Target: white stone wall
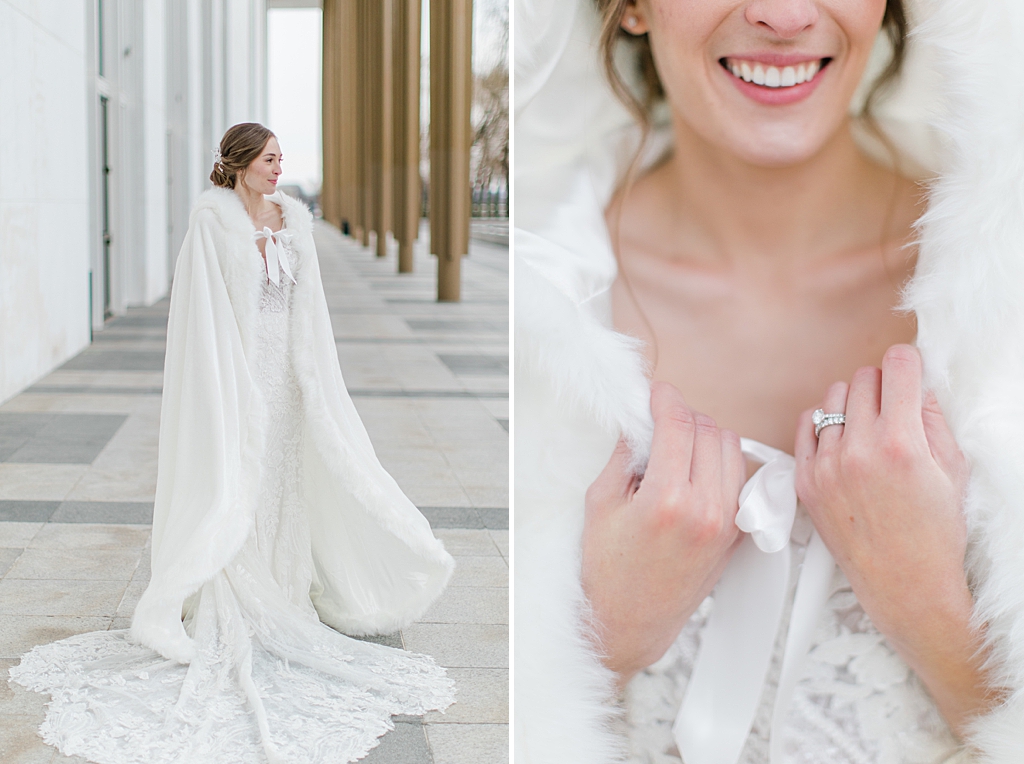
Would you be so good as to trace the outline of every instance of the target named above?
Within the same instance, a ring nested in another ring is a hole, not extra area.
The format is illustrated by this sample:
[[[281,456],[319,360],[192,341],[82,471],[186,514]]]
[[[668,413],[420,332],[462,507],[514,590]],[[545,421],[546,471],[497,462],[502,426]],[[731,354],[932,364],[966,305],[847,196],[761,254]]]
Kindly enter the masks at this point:
[[[149,305],[166,295],[192,202],[209,184],[213,148],[231,123],[266,120],[266,0],[104,0],[104,76],[98,72],[98,0],[0,0],[0,105],[0,404],[81,351],[104,325],[104,273],[101,97],[107,98],[110,159],[110,312],[117,316],[133,305]]]
[[[149,305],[166,295],[171,276],[169,272],[168,209],[168,153],[166,99],[166,56],[165,5],[163,0],[145,0],[142,27],[142,65],[143,69],[141,103],[143,154],[145,158],[144,193],[142,257],[144,261],[143,275],[138,284],[139,292],[132,296],[132,303]]]
[[[86,10],[83,2],[36,2],[0,0],[0,24],[5,44],[0,46],[0,195],[0,401],[5,400],[89,344],[89,270],[90,262],[89,165],[86,78]]]

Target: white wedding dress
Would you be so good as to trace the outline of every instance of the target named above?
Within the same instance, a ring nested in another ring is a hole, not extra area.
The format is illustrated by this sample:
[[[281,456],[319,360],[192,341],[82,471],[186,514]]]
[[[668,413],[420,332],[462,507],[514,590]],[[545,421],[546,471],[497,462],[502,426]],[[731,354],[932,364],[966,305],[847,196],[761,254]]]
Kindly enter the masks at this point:
[[[10,673],[13,681],[53,697],[39,733],[63,752],[103,764],[340,764],[362,758],[393,725],[390,716],[444,709],[454,701],[454,685],[430,657],[346,637],[321,623],[309,595],[318,586],[301,492],[301,393],[286,349],[293,283],[282,273],[279,286],[265,280],[259,303],[256,380],[268,404],[269,424],[254,526],[240,553],[186,603],[185,630],[196,641],[197,656],[186,666],[130,641],[128,630],[87,633],[32,649]],[[278,252],[295,266],[295,251],[279,242]]]
[[[954,761],[960,749],[923,685],[870,621],[841,570],[836,566],[825,607],[818,618],[811,649],[793,693],[783,729],[782,753],[786,764],[940,764]],[[713,595],[705,601],[663,658],[634,678],[627,689],[627,722],[631,764],[680,764],[672,731],[674,716],[688,684],[714,602]],[[754,722],[737,764],[768,764],[771,724],[782,663],[785,627],[789,623],[795,585],[813,525],[801,506],[791,536],[793,555],[788,605]]]

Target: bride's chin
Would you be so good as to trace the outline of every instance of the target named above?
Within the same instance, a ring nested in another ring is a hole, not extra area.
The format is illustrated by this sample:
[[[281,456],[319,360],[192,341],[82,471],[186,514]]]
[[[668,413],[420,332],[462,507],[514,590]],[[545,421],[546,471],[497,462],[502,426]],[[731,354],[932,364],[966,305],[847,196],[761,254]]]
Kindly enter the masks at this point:
[[[720,146],[748,165],[768,169],[781,169],[802,164],[810,159],[819,152],[828,140],[827,136],[814,135],[812,131],[802,125],[782,130],[756,129],[745,130],[741,135],[733,136],[732,140],[725,134],[718,142]]]

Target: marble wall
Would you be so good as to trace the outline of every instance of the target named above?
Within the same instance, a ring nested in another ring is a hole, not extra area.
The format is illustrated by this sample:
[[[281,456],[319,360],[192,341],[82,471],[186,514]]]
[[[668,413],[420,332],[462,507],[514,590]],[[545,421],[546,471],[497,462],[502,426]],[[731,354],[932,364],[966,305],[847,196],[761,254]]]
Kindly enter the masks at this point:
[[[109,316],[123,314],[129,306],[149,306],[166,295],[192,203],[208,185],[214,149],[227,126],[242,121],[266,121],[266,0],[0,0],[0,249],[0,404],[81,351]],[[109,231],[109,253],[104,246],[104,227]],[[109,173],[103,172],[104,139]]]
[[[0,187],[0,401],[5,400],[85,347],[90,341],[89,289],[90,247],[90,175],[88,141],[86,61],[86,5],[82,2],[34,2],[30,0],[0,0],[0,28],[4,34],[0,52]]]

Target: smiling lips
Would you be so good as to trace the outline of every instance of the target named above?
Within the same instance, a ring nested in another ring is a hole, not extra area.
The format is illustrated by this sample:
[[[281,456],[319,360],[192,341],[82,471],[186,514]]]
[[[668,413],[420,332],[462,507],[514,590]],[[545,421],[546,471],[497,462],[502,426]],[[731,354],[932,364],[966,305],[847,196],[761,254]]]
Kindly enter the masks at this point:
[[[724,67],[737,78],[745,82],[769,88],[788,88],[812,81],[821,69],[823,65],[823,59],[815,59],[793,65],[781,67],[735,58],[723,59]]]

